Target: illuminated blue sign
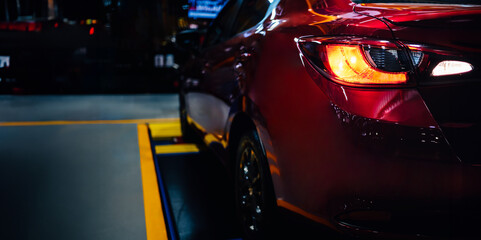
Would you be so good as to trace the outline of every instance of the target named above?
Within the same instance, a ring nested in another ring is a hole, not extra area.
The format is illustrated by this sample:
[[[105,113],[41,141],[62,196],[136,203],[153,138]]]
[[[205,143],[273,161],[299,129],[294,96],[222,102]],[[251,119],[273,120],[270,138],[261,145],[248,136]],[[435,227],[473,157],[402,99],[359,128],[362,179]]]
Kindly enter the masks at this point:
[[[189,0],[189,5],[190,7],[188,13],[188,17],[193,18],[204,18],[211,19],[215,18],[224,6],[227,1],[228,0]]]

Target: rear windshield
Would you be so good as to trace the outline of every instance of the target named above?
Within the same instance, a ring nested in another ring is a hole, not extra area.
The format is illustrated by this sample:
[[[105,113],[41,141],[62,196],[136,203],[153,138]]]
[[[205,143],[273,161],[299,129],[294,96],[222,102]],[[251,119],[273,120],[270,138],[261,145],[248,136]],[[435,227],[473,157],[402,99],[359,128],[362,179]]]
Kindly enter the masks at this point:
[[[481,4],[481,0],[352,0],[353,2],[358,3],[421,3],[442,4],[460,4],[465,5],[463,4],[474,5],[479,5]]]

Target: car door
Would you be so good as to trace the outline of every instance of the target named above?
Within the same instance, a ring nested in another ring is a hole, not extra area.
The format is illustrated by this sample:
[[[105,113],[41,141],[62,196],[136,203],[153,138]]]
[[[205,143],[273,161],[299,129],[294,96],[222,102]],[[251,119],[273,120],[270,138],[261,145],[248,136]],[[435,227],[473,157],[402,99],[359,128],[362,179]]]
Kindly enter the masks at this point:
[[[258,24],[265,16],[270,4],[269,0],[233,0],[226,5],[212,25],[206,34],[204,48],[201,54],[201,75],[199,81],[199,91],[186,94],[186,106],[188,114],[198,128],[206,133],[213,135],[219,142],[225,134],[225,127],[229,112],[230,106],[240,94],[240,88],[247,75],[245,66],[251,55],[249,47],[246,47],[246,37],[242,33]]]
[[[204,44],[197,62],[200,69],[200,74],[197,85],[196,90],[186,93],[185,97],[186,109],[189,116],[192,121],[197,128],[205,133],[215,137],[219,141],[224,133],[224,128],[229,112],[230,94],[233,90],[234,60],[239,47],[240,38],[231,38],[234,33],[231,29],[243,0],[233,0],[229,1],[209,28],[205,37]]]

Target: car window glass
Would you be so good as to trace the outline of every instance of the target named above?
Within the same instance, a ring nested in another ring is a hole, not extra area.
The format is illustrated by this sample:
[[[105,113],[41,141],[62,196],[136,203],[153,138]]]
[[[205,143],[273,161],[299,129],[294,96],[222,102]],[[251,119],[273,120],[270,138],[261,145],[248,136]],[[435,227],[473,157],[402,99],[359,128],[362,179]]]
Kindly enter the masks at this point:
[[[229,2],[228,2],[221,12],[220,12],[218,16],[209,28],[206,37],[205,42],[205,46],[210,46],[227,39],[232,35],[231,27],[239,8],[241,0],[234,0]]]
[[[270,4],[268,0],[246,0],[242,6],[241,10],[240,10],[233,29],[235,34],[246,30],[254,26],[261,21],[264,17],[268,9]]]

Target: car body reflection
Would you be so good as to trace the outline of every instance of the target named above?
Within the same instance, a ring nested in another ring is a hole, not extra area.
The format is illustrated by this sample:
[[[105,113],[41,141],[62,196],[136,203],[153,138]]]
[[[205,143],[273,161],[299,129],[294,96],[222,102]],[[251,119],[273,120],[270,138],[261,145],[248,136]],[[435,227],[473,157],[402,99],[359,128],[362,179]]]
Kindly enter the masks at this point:
[[[368,237],[414,239],[431,237],[476,238],[480,236],[481,212],[481,170],[479,166],[480,112],[476,108],[480,103],[481,73],[478,68],[481,63],[481,33],[476,26],[481,23],[481,7],[473,1],[463,1],[464,5],[458,5],[442,0],[437,3],[371,3],[367,1],[332,0],[280,1],[233,0],[228,3],[207,31],[201,49],[185,68],[181,101],[187,101],[190,94],[208,94],[217,100],[198,109],[218,109],[228,107],[228,115],[198,112],[181,107],[185,132],[198,133],[232,171],[237,185],[239,212],[242,219],[247,219],[243,226],[247,238],[263,238],[266,231],[274,227],[266,220],[272,220],[273,212],[269,204],[283,208],[348,235]],[[243,187],[246,180],[242,169],[244,158],[257,167],[258,176],[248,183],[250,194]],[[462,61],[474,67],[469,70],[466,64],[443,64],[448,70],[439,75],[431,73],[442,61]],[[225,118],[224,126],[211,131],[207,124],[223,122],[215,118]],[[194,114],[204,116],[202,121],[195,121]],[[261,209],[265,214],[260,221],[257,209]],[[242,155],[247,149],[252,155]],[[262,186],[260,192],[254,184]]]

